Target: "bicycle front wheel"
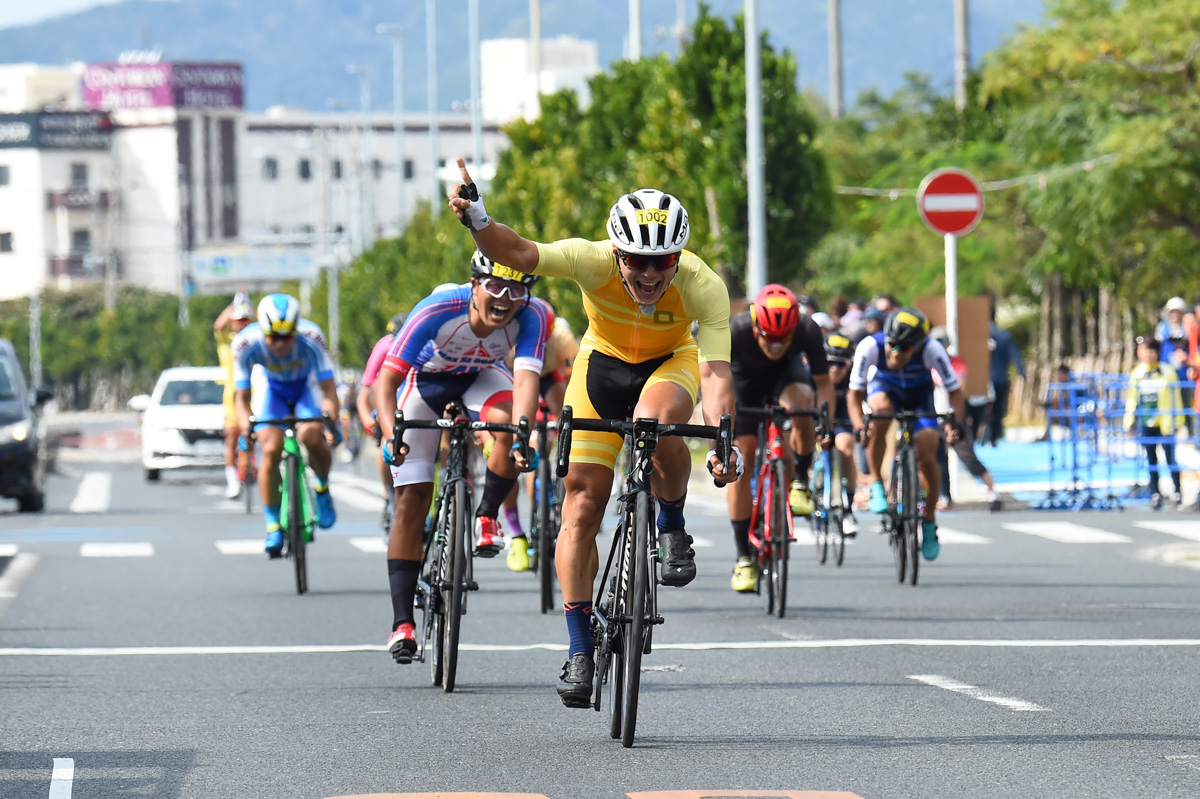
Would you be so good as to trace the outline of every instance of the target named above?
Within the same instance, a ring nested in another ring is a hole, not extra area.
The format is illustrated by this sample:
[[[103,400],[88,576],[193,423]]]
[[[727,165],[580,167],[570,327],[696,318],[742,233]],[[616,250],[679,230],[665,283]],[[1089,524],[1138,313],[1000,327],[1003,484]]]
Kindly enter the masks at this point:
[[[770,526],[772,562],[771,576],[775,601],[774,613],[779,618],[783,618],[785,614],[787,595],[789,550],[792,518],[786,490],[786,479],[785,466],[782,460],[777,460],[774,465],[773,494],[771,500],[772,521]]]
[[[830,506],[825,495],[826,487],[829,482],[824,467],[820,466],[814,470],[811,488],[814,506],[810,519],[810,523],[816,545],[818,562],[822,564],[828,562],[830,527],[828,514]]]
[[[624,627],[626,634],[623,641],[624,681],[623,692],[622,745],[628,749],[634,742],[640,685],[641,663],[647,630],[645,614],[649,574],[648,554],[652,521],[650,516],[649,493],[639,492],[636,501],[633,547],[626,560],[632,571],[627,582],[629,589],[627,606],[628,620]]]
[[[831,483],[831,503],[827,512],[831,514],[830,526],[836,566],[843,566],[846,541],[843,527],[847,512],[847,488],[835,465],[834,477]]]
[[[889,496],[892,503],[884,517],[887,528],[889,540],[893,553],[898,582],[905,583],[907,569],[907,546],[905,536],[906,527],[903,509],[903,497],[909,477],[903,473],[904,469],[902,459],[898,457],[893,460],[889,482]]]
[[[554,562],[553,549],[557,528],[554,524],[551,496],[555,487],[550,468],[550,459],[547,453],[540,461],[537,473],[535,498],[537,503],[537,545],[536,558],[539,582],[541,613],[546,614],[552,610],[554,602],[553,594]]]
[[[303,595],[307,589],[306,561],[305,552],[303,503],[302,491],[306,490],[301,481],[298,460],[294,457],[287,457],[286,476],[288,501],[287,506],[287,533],[290,555],[293,560],[297,593]]]
[[[443,621],[444,635],[444,665],[443,688],[446,693],[453,692],[455,684],[461,625],[467,577],[467,561],[470,544],[470,527],[467,515],[468,511],[467,488],[465,481],[459,480],[454,485],[452,506],[447,516],[451,523],[447,544],[448,570],[450,578],[446,592]]]
[[[911,585],[917,586],[920,558],[920,534],[922,523],[922,515],[920,511],[920,485],[915,450],[909,448],[906,457],[906,489],[904,493],[904,515],[907,522],[905,526],[905,540],[909,564],[908,578]]]

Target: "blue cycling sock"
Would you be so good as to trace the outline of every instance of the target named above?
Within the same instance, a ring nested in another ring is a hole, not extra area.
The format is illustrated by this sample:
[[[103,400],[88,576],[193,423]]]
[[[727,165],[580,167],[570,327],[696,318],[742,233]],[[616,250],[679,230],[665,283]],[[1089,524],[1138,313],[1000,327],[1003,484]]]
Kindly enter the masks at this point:
[[[657,526],[660,531],[667,530],[679,530],[684,529],[686,525],[683,513],[686,498],[686,494],[677,500],[671,501],[659,498],[659,512],[657,520]]]
[[[314,473],[313,476],[313,484],[314,488],[317,493],[325,493],[329,488],[328,476],[324,479]]]
[[[281,527],[280,514],[280,505],[263,505],[264,518],[269,526]]]
[[[388,559],[387,563],[394,617],[392,625],[393,631],[400,624],[406,622],[414,624],[413,603],[421,562],[417,560]]]
[[[582,653],[590,653],[595,649],[590,627],[590,620],[593,606],[591,601],[573,603],[569,602],[564,602],[565,617],[570,638],[569,657]]]

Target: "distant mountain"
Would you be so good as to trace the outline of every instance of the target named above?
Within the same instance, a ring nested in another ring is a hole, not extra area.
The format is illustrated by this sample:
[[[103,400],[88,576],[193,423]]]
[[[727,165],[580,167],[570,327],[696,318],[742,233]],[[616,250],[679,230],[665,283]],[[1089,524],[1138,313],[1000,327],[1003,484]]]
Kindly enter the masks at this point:
[[[415,0],[284,0],[126,0],[34,24],[0,29],[0,59],[7,63],[31,61],[46,64],[115,60],[120,51],[161,47],[167,60],[237,60],[246,64],[246,106],[257,111],[279,103],[322,111],[332,102],[358,107],[358,80],[345,71],[350,62],[372,68],[373,105],[380,110],[391,106],[391,41],[374,32],[378,22],[400,23],[404,28],[405,106],[410,111],[426,109],[425,4]],[[902,83],[904,72],[917,71],[932,75],[937,85],[951,90],[953,71],[952,0],[842,0],[846,97],[851,105],[859,91],[874,87],[888,94]],[[774,47],[791,49],[800,64],[799,84],[825,95],[828,81],[826,0],[759,0],[760,17]],[[622,57],[627,29],[627,3],[543,0],[543,36],[571,35],[598,41],[602,66]],[[469,95],[466,0],[438,0],[437,5],[439,105],[445,111]],[[972,63],[1024,23],[1036,23],[1042,18],[1042,0],[970,0]],[[484,39],[528,36],[528,0],[481,0],[481,28]],[[674,21],[674,2],[652,0],[643,4],[643,53],[674,52],[675,42],[668,32]],[[712,11],[728,17],[741,9],[742,0],[710,0]],[[697,0],[687,0],[689,20],[697,15]]]

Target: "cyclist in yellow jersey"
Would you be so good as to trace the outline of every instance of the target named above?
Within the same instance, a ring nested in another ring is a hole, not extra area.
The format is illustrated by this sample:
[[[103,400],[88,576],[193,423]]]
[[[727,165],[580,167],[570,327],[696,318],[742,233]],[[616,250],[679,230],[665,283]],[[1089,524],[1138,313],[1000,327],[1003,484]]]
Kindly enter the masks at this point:
[[[236,499],[242,490],[237,465],[237,441],[240,430],[237,420],[234,402],[233,356],[231,347],[234,337],[255,318],[255,310],[244,292],[238,292],[230,305],[225,308],[214,323],[214,329],[219,363],[225,374],[223,395],[224,415],[224,459],[227,484],[225,496],[230,499]]]
[[[684,249],[690,233],[687,212],[675,197],[654,189],[643,189],[620,197],[611,209],[605,241],[570,239],[548,244],[532,242],[489,217],[461,158],[458,162],[463,182],[452,189],[450,207],[471,231],[478,248],[487,256],[522,272],[572,279],[580,285],[589,321],[564,399],[578,418],[654,418],[663,423],[687,423],[701,388],[704,423],[716,426],[721,415],[735,410],[730,364],[729,301],[724,283],[698,256]],[[567,707],[589,707],[594,676],[590,622],[592,589],[599,561],[595,541],[609,498],[621,439],[619,435],[574,432],[556,559],[570,641],[569,658],[560,676],[559,697]],[[691,467],[690,452],[682,438],[660,439],[654,458],[653,490],[659,502],[659,543],[664,552],[660,579],[664,585],[684,586],[696,576],[690,537],[685,532],[683,510]],[[742,471],[741,454],[736,449],[728,473],[711,451],[707,461],[714,478],[723,485],[735,481]],[[691,336],[692,321],[698,322],[697,339]]]

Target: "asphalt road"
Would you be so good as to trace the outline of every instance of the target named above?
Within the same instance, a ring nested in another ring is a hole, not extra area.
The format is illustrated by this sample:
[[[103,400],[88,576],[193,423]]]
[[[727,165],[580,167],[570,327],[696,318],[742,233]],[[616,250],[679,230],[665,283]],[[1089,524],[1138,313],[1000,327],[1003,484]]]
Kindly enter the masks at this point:
[[[310,550],[309,595],[296,596],[289,562],[268,562],[261,553],[262,520],[223,498],[216,472],[170,474],[148,486],[126,450],[76,452],[50,481],[47,513],[27,516],[0,505],[0,792],[1,797],[325,797],[486,791],[567,799],[659,792],[664,796],[804,796],[803,791],[841,792],[843,797],[1200,797],[1200,693],[1195,689],[1200,627],[1200,519],[1178,513],[947,513],[942,556],[922,568],[919,587],[897,585],[886,543],[869,522],[840,567],[819,564],[803,542],[793,550],[791,600],[784,620],[767,617],[764,598],[729,591],[733,549],[720,495],[697,487],[687,509],[701,573],[691,587],[659,591],[665,624],[646,660],[636,746],[628,751],[608,737],[604,714],[563,708],[553,693],[567,638],[561,616],[539,614],[533,576],[508,572],[502,558],[476,562],[481,591],[470,598],[456,692],[432,688],[425,665],[396,666],[383,649],[391,617],[377,499],[369,475],[340,466],[333,483],[340,519]]]

